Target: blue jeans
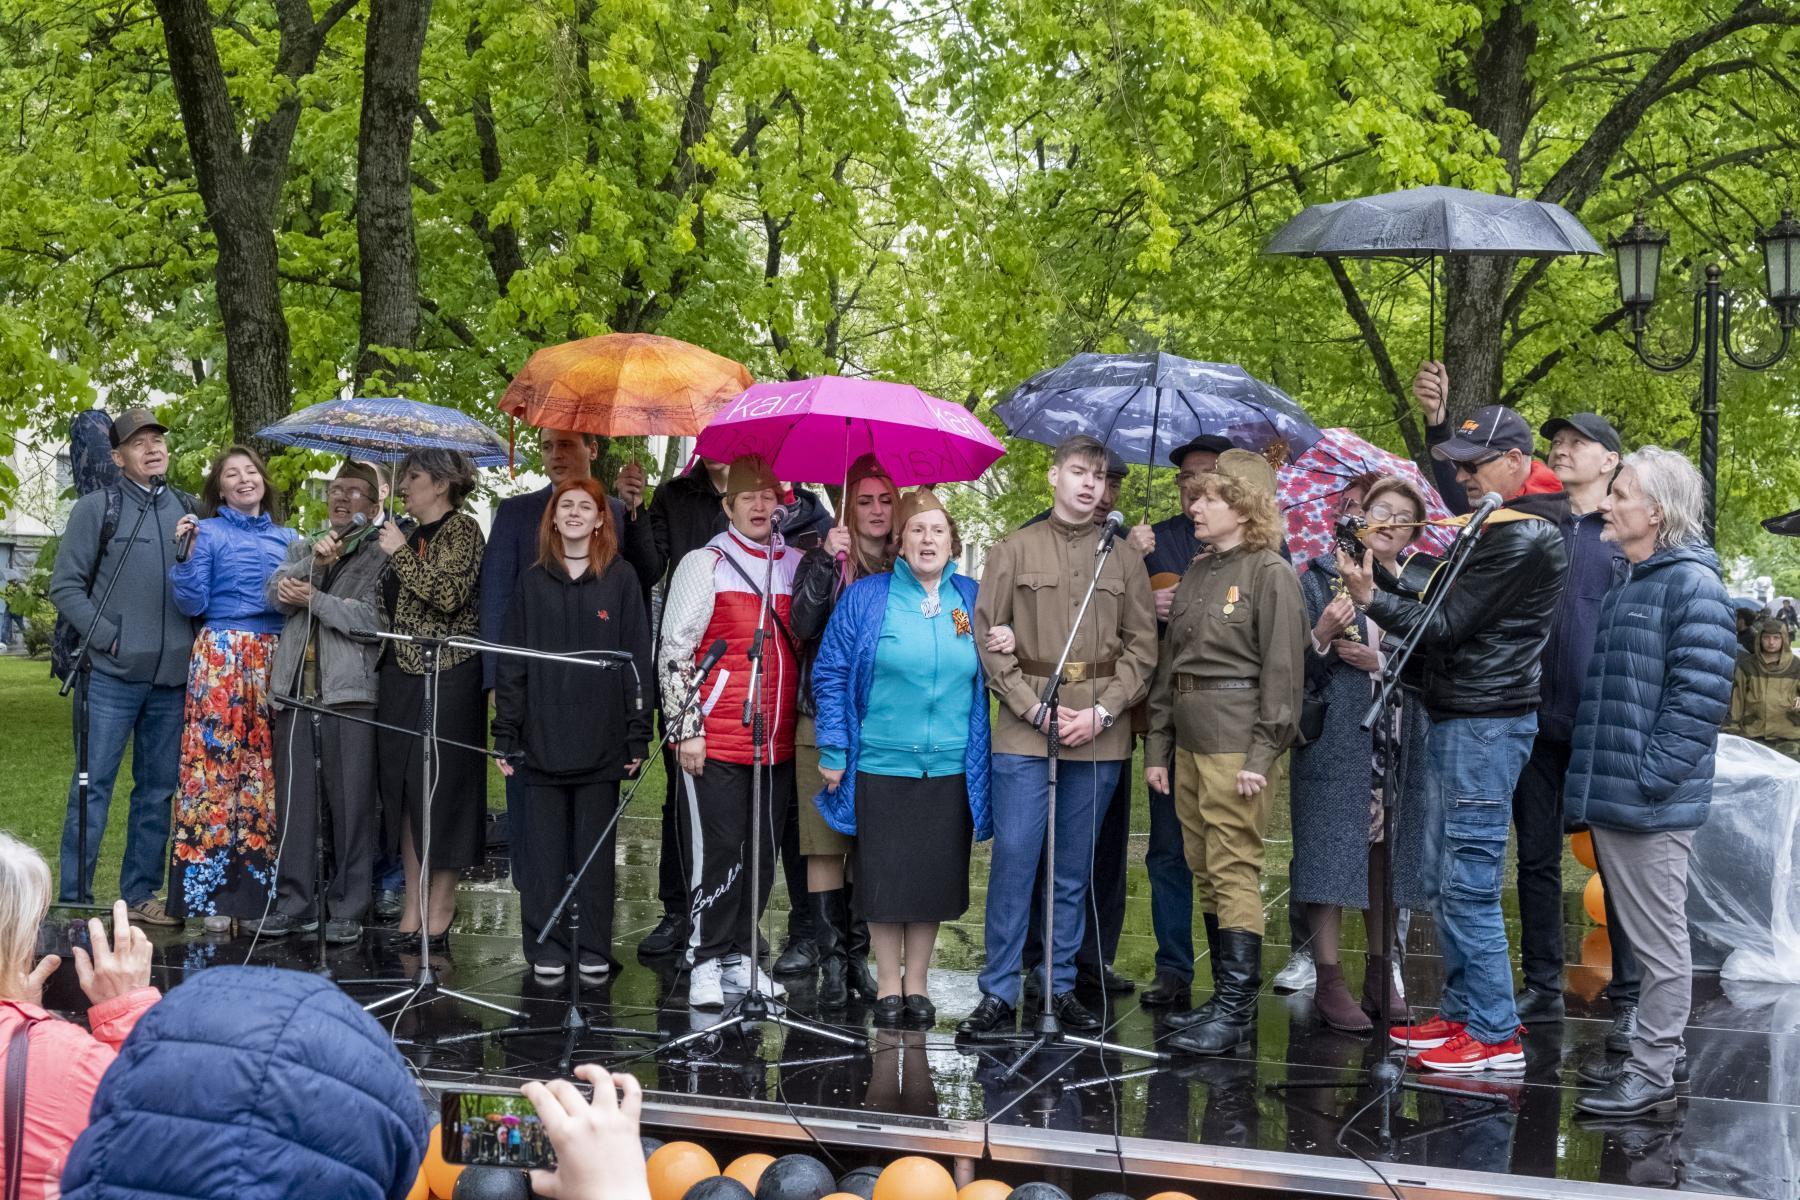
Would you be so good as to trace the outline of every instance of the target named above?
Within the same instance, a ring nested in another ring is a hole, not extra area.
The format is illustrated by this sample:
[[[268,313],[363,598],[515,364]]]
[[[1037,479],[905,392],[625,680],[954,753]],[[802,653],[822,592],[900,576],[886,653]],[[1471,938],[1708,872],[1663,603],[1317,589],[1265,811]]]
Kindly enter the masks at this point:
[[[60,902],[92,904],[94,876],[115,782],[129,738],[133,745],[133,786],[120,880],[120,896],[131,906],[150,898],[163,886],[172,816],[172,797],[177,785],[185,695],[185,687],[126,682],[94,669],[87,674],[89,720],[88,739],[89,789],[87,831],[87,895],[77,895],[79,826],[79,777],[72,777],[60,851]],[[72,709],[79,738],[80,704]]]
[[[1435,722],[1428,738],[1431,796],[1435,818],[1427,823],[1424,863],[1434,864],[1427,877],[1433,892],[1438,933],[1442,944],[1445,976],[1440,1016],[1465,1023],[1471,1036],[1491,1045],[1516,1037],[1518,1026],[1508,945],[1501,906],[1501,884],[1511,816],[1511,798],[1536,736],[1537,716],[1531,713],[1516,717],[1455,719]]]
[[[1196,965],[1193,941],[1193,875],[1186,861],[1181,825],[1174,809],[1172,793],[1160,793],[1151,788],[1149,792],[1149,832],[1145,860],[1150,889],[1151,919],[1156,943],[1155,966],[1157,971],[1191,983]]]
[[[994,837],[985,922],[986,963],[979,977],[980,991],[1017,1007],[1021,984],[1019,978],[1034,882],[1044,850],[1047,821],[1048,760],[1038,756],[994,754],[991,761],[990,800]],[[1074,762],[1060,761],[1057,791],[1056,852],[1053,864],[1054,936],[1052,982],[1056,995],[1074,989],[1076,981],[1076,958],[1084,933],[1084,906],[1091,873],[1095,830],[1116,785],[1122,762]]]

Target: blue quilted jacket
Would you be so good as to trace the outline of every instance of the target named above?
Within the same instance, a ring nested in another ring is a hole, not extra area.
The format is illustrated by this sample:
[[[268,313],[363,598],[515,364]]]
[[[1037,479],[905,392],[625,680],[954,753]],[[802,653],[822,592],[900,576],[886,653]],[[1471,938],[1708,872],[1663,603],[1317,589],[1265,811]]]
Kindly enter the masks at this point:
[[[812,799],[829,826],[845,835],[855,836],[854,784],[859,754],[858,736],[869,704],[877,646],[888,601],[891,571],[861,578],[843,592],[829,621],[813,667],[812,679],[816,706],[817,745],[847,747],[847,764],[843,780],[835,792],[821,788]],[[990,739],[990,716],[984,676],[978,663],[972,684],[975,691],[964,758],[966,781],[976,841],[993,836],[988,799]],[[975,581],[959,574],[950,577],[967,611],[973,612],[978,589]]]
[[[1571,764],[1564,783],[1567,819],[1606,829],[1645,832],[1694,829],[1705,823],[1711,796],[1717,736],[1729,705],[1737,647],[1732,611],[1713,551],[1699,546],[1662,550],[1632,567],[1625,582],[1609,592],[1603,605],[1573,736]]]
[[[72,1149],[62,1180],[64,1200],[290,1200],[402,1200],[416,1178],[430,1127],[412,1076],[383,1030],[334,984],[311,975],[266,968],[227,966],[198,971],[142,1017],[97,1088],[89,1126]]]

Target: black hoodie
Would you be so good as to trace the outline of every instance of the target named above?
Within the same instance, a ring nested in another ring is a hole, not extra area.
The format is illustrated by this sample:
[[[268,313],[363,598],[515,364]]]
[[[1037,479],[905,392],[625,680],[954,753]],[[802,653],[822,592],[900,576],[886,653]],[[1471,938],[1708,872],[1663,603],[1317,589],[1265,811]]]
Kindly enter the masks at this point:
[[[651,730],[651,688],[653,677],[649,623],[634,567],[616,557],[598,578],[591,569],[571,581],[561,563],[533,565],[523,572],[508,608],[505,644],[542,651],[609,650],[630,652],[635,661],[613,670],[502,655],[497,656],[493,742],[496,752],[524,751],[526,781],[566,784],[623,779],[627,762],[646,758]]]

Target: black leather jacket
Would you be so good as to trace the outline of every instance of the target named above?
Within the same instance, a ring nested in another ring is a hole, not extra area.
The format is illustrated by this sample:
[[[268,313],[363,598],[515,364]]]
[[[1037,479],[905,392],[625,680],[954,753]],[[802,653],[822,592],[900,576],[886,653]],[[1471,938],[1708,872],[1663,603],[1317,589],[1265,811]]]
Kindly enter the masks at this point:
[[[1546,518],[1485,525],[1465,568],[1422,635],[1418,651],[1422,697],[1433,719],[1516,716],[1535,710],[1540,703],[1541,659],[1567,573],[1567,553],[1561,528],[1570,511],[1566,492],[1535,491],[1516,497],[1504,507]],[[1427,606],[1409,597],[1378,589],[1367,610],[1369,618],[1399,639],[1423,622]],[[1378,568],[1377,581],[1385,589],[1394,581]],[[1536,467],[1532,482],[1544,486]]]

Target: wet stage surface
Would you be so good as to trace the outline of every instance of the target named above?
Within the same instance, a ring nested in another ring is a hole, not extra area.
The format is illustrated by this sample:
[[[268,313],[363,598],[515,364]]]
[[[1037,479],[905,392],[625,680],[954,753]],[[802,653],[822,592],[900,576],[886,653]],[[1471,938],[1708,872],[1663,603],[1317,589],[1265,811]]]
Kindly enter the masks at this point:
[[[820,1020],[853,1044],[767,1022],[728,1029],[660,1050],[650,1038],[591,1030],[579,1041],[574,1061],[609,1062],[640,1077],[662,1117],[692,1105],[711,1129],[721,1109],[743,1116],[746,1130],[782,1127],[781,1137],[845,1137],[867,1147],[902,1146],[906,1132],[932,1139],[935,1151],[1115,1172],[1122,1152],[1140,1175],[1163,1152],[1190,1165],[1170,1175],[1242,1188],[1279,1186],[1295,1194],[1390,1195],[1387,1184],[1436,1187],[1430,1194],[1572,1195],[1589,1183],[1766,1198],[1800,1197],[1800,988],[1722,984],[1716,975],[1696,975],[1688,1039],[1692,1084],[1675,1117],[1606,1125],[1576,1117],[1579,1064],[1602,1053],[1609,1022],[1605,933],[1584,923],[1578,891],[1567,894],[1568,1020],[1529,1030],[1524,1075],[1437,1079],[1462,1095],[1406,1095],[1383,1145],[1364,1070],[1384,1041],[1333,1032],[1314,1013],[1310,995],[1276,996],[1268,982],[1286,960],[1285,878],[1267,878],[1269,930],[1255,1051],[1230,1058],[1153,1063],[1109,1051],[1045,1050],[1008,1079],[1017,1049],[959,1044],[953,1027],[977,1002],[983,871],[964,922],[944,927],[930,984],[938,1018],[932,1030],[874,1030],[865,1005],[819,1014],[810,978],[787,980],[792,1015]],[[457,921],[432,960],[444,986],[521,1014],[523,1019],[442,994],[388,1007],[377,1014],[430,1088],[551,1076],[561,1059],[568,981],[536,981],[523,960],[514,893],[493,864],[462,882]],[[633,949],[657,920],[654,821],[629,817],[621,844],[612,978],[580,986],[589,1023],[674,1038],[710,1028],[732,1013],[688,1011],[685,978],[668,963],[639,963]],[[171,987],[187,972],[243,961],[309,970],[319,962],[311,935],[272,942],[199,933],[197,922],[184,931],[155,930],[158,986]],[[364,1003],[403,989],[353,982],[374,977],[413,977],[421,966],[416,942],[371,925],[359,945],[329,948],[328,962],[339,981]],[[1119,971],[1143,985],[1153,976],[1147,888],[1138,838]],[[1415,1012],[1431,1012],[1442,974],[1428,915],[1414,918],[1404,978]],[[1153,1048],[1166,1030],[1133,994],[1111,997],[1105,1041]],[[1344,971],[1355,992],[1361,984],[1360,920],[1345,919]],[[53,1008],[82,1009],[67,965],[45,996]],[[765,928],[779,948],[786,912],[773,907]],[[1273,1084],[1336,1083],[1336,1087],[1282,1094]],[[485,1036],[509,1026],[551,1027],[545,1034]],[[1508,893],[1509,936],[1517,949],[1515,899]],[[1201,961],[1195,999],[1204,999],[1209,973]]]

